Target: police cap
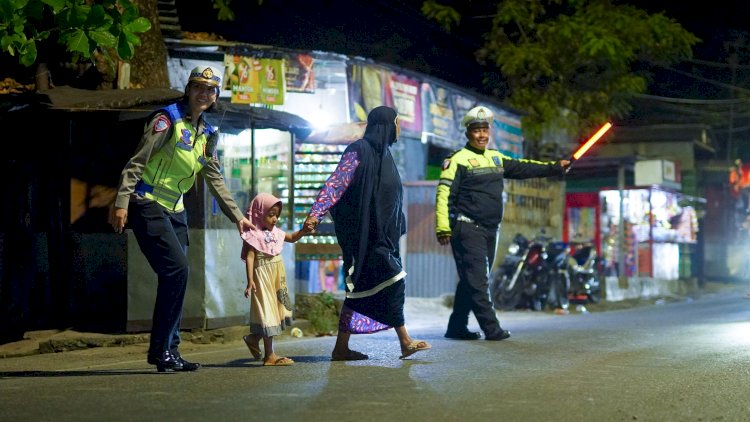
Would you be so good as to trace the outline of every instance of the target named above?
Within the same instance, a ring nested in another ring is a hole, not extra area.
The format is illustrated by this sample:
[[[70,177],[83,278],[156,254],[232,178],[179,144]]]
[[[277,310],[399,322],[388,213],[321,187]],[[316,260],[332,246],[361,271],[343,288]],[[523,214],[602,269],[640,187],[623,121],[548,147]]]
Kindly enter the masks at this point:
[[[214,67],[208,66],[197,66],[191,71],[189,76],[188,83],[198,83],[214,87],[221,87],[221,78],[222,72]]]
[[[482,106],[478,106],[471,109],[465,116],[462,120],[462,124],[467,130],[484,127],[489,127],[490,123],[493,119],[493,115],[491,111],[486,107]]]

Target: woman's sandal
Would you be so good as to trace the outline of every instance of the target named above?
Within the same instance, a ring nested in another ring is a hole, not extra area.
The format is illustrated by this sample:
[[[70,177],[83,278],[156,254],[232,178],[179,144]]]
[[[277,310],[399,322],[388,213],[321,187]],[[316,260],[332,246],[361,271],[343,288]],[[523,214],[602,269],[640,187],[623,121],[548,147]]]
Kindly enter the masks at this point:
[[[250,340],[252,336],[250,335],[244,335],[243,339],[245,343],[253,357],[253,358],[257,360],[261,358],[262,354],[259,345],[260,338],[257,342],[253,343]]]
[[[414,340],[408,344],[406,348],[402,348],[402,354],[398,359],[404,359],[410,356],[419,351],[431,349],[431,345],[425,341],[419,340]]]
[[[291,358],[285,357],[280,357],[272,361],[264,361],[263,366],[289,366],[294,364],[294,362]]]

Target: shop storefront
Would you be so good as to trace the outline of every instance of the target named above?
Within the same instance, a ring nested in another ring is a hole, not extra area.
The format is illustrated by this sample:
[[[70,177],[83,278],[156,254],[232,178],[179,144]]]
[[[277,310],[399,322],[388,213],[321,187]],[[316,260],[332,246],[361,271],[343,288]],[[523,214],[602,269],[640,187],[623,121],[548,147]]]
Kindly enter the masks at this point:
[[[267,108],[295,115],[310,123],[313,132],[307,137],[295,137],[293,143],[275,134],[255,130],[254,150],[249,150],[250,141],[245,133],[227,133],[220,124],[225,162],[224,172],[241,207],[258,192],[270,192],[287,203],[287,230],[296,229],[302,224],[320,188],[334,170],[343,151],[349,143],[361,138],[368,111],[379,105],[392,106],[398,110],[402,128],[400,139],[391,149],[404,183],[438,178],[441,161],[451,152],[462,147],[466,141],[459,121],[468,110],[480,103],[492,109],[495,117],[491,146],[515,157],[523,156],[520,115],[486,99],[482,99],[445,81],[368,60],[320,52],[304,52],[270,48],[261,49],[243,45],[229,47],[179,45],[170,46],[169,68],[172,86],[184,86],[183,76],[194,66],[207,65],[225,69],[225,85],[220,100],[232,105],[245,104],[254,108]],[[295,292],[312,293],[323,291],[343,292],[343,273],[339,246],[336,241],[332,222],[327,217],[315,233],[288,247],[292,254],[287,271],[295,275]],[[420,275],[425,284],[436,278],[444,278],[447,285],[455,284],[455,274],[447,270],[433,274],[429,272]],[[410,277],[410,282],[420,283],[419,279]],[[419,222],[407,221],[410,228]]]
[[[635,163],[635,183],[645,187],[602,188],[592,192],[570,192],[566,194],[566,205],[564,224],[564,240],[569,241],[592,243],[606,262],[605,275],[609,277],[641,279],[676,280],[694,277],[694,253],[698,240],[698,216],[695,205],[704,202],[697,198],[689,197],[678,192],[679,180],[673,163],[658,160]],[[665,173],[661,174],[661,169],[666,169]]]

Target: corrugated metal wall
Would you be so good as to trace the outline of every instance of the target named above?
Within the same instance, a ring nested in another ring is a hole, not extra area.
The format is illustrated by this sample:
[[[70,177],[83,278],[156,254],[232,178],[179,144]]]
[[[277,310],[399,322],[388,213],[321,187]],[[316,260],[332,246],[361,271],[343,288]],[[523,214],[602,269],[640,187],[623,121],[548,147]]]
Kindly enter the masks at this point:
[[[450,247],[438,245],[435,235],[435,194],[437,181],[404,182],[407,223],[408,228],[404,258],[405,268],[407,274],[406,295],[412,297],[438,297],[445,294],[454,294],[458,278]],[[564,183],[559,181],[546,179],[529,179],[525,180],[507,180],[505,212],[495,261],[495,265],[501,262],[510,241],[518,231],[528,237],[537,233],[541,228],[545,228],[548,236],[560,239],[562,234],[562,227]]]
[[[407,224],[408,231],[406,237],[405,271],[408,273],[406,281],[406,296],[415,297],[438,297],[444,294],[454,294],[458,277],[450,246],[443,246],[438,243],[435,234],[435,196],[437,181],[405,182],[404,184]]]

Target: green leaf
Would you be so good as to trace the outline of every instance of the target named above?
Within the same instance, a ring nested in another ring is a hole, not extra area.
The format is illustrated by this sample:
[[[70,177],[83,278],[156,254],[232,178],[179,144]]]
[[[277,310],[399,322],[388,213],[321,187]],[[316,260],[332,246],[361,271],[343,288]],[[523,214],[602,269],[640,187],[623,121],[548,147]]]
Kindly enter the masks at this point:
[[[97,31],[89,31],[88,35],[98,46],[103,47],[110,48],[114,48],[117,43],[117,38],[108,31],[95,30]]]
[[[26,45],[21,54],[19,58],[20,63],[25,66],[28,67],[32,66],[36,62],[37,54],[36,43],[32,40]]]
[[[123,33],[129,43],[135,46],[139,46],[141,45],[141,41],[139,37],[134,34],[130,33],[131,32],[124,31]]]
[[[120,0],[119,3],[122,9],[121,16],[122,14],[122,23],[126,24],[135,20],[139,18],[139,12],[137,6],[132,3],[128,0]]]
[[[102,6],[98,5],[94,5],[90,10],[87,16],[85,26],[92,28],[99,28],[108,23],[111,25],[112,19],[106,12]]]
[[[124,61],[129,61],[134,55],[134,49],[132,43],[128,42],[127,37],[123,34],[121,34],[118,39],[117,52],[119,57]]]
[[[15,49],[14,45],[11,41],[10,43],[9,37],[3,37],[1,41],[0,42],[0,48],[1,48],[3,52],[7,52],[10,56],[15,56],[16,49]]]
[[[54,14],[58,14],[63,8],[70,4],[70,0],[42,0],[43,3],[49,6],[52,10]]]
[[[139,33],[146,32],[151,29],[152,25],[147,19],[143,17],[139,17],[131,22],[127,23],[124,27],[125,30],[134,33]]]
[[[29,3],[29,0],[5,0],[7,1],[0,2],[1,3],[3,4],[3,10],[7,7],[17,10],[22,9]]]
[[[90,54],[89,39],[85,32],[80,29],[76,29],[69,31],[69,36],[67,36],[65,44],[68,51],[80,53],[84,57],[88,58]]]
[[[74,4],[69,7],[62,9],[59,14],[56,15],[56,21],[61,28],[81,28],[84,24],[90,11],[90,6]]]

